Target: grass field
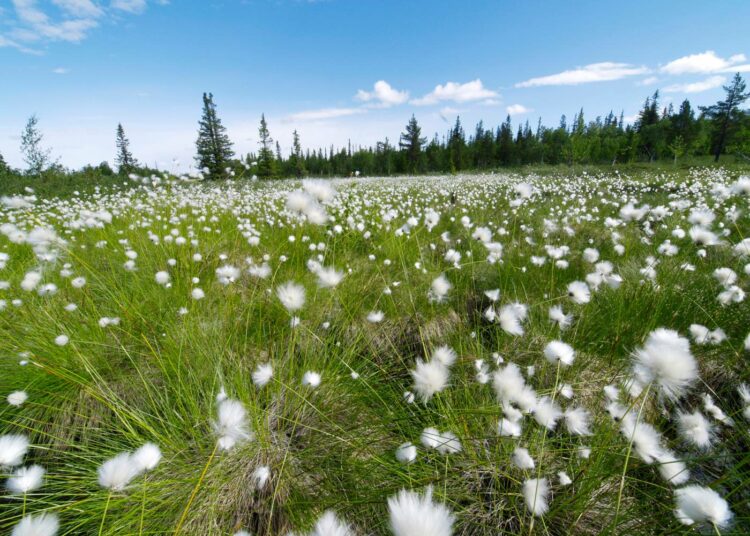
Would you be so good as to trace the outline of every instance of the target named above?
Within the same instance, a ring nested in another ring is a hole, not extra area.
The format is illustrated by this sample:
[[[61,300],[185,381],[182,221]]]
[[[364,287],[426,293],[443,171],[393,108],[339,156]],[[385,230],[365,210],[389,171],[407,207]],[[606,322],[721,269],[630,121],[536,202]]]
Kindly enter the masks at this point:
[[[58,197],[6,196],[0,214],[0,396],[0,474],[9,482],[0,499],[1,535],[97,534],[274,535],[278,534],[422,536],[520,534],[746,534],[750,532],[750,393],[741,386],[750,380],[750,307],[745,295],[750,283],[750,179],[737,169],[697,168],[676,171],[512,173],[445,177],[316,181],[194,183],[176,179],[141,179],[130,187]]]

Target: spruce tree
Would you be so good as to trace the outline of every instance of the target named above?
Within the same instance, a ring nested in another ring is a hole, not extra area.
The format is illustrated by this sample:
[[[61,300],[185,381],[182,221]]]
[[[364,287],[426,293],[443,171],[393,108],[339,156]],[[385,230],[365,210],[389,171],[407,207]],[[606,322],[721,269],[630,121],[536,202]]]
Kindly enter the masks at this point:
[[[258,155],[257,168],[257,176],[261,179],[267,179],[274,178],[276,174],[276,168],[273,151],[273,140],[270,135],[264,115],[262,114],[259,130],[259,141],[258,143],[260,147]]]
[[[293,132],[293,141],[292,152],[289,159],[290,167],[291,170],[298,179],[304,176],[306,172],[299,135],[296,129]]]
[[[4,175],[9,174],[11,170],[7,163],[6,162],[1,152],[0,155],[0,176]]]
[[[116,140],[117,154],[115,160],[115,162],[119,169],[119,173],[122,175],[130,174],[138,165],[129,148],[129,141],[125,134],[121,123],[118,123],[116,134]]]
[[[213,94],[204,92],[202,117],[199,123],[199,131],[196,143],[197,152],[196,161],[202,171],[208,171],[208,177],[212,179],[222,178],[226,175],[225,170],[234,155],[231,142],[226,132],[226,128],[222,124],[216,113],[216,106],[213,101]]]
[[[24,156],[24,160],[28,166],[27,173],[33,175],[38,175],[48,168],[51,162],[51,150],[42,148],[43,135],[38,128],[38,118],[33,114],[28,120],[21,137],[21,151]]]
[[[704,115],[712,122],[713,132],[713,141],[714,161],[718,162],[721,155],[737,127],[742,121],[745,114],[740,108],[741,104],[750,97],[750,92],[746,92],[746,85],[738,71],[733,78],[731,84],[723,87],[726,93],[725,99],[711,106],[700,108]]]
[[[420,170],[422,157],[422,147],[426,142],[426,138],[421,137],[421,130],[413,114],[406,126],[406,131],[401,134],[399,145],[400,149],[405,151],[409,173],[415,173]]]

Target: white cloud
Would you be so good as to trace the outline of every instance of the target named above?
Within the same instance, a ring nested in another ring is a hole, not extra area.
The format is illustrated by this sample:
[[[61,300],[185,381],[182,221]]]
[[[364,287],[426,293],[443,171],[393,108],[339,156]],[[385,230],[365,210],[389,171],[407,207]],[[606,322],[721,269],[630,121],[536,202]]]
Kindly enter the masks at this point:
[[[645,74],[649,72],[647,68],[642,66],[640,67],[625,63],[607,62],[602,62],[587,65],[555,74],[533,78],[514,85],[519,88],[545,86],[572,85],[577,85],[587,83],[618,80],[630,76]]]
[[[671,93],[696,93],[701,92],[719,87],[726,81],[726,77],[718,75],[716,75],[701,81],[690,83],[670,85],[664,88],[664,92]]]
[[[727,72],[735,70],[735,66],[746,61],[746,57],[742,54],[736,54],[727,59],[722,58],[716,55],[714,51],[710,50],[702,53],[685,56],[672,61],[661,67],[661,71],[670,74],[675,75],[695,73],[701,74],[721,72]],[[745,68],[750,69],[750,65],[739,66]]]
[[[94,0],[52,0],[48,3],[42,3],[35,0],[11,0],[14,10],[13,14],[8,13],[3,15],[3,19],[8,21],[11,28],[4,36],[0,36],[0,47],[13,47],[23,52],[35,54],[41,53],[38,46],[57,41],[76,43],[83,41],[94,28],[98,27],[101,19],[114,11],[123,11],[136,14],[145,10],[147,0],[112,0],[108,6]]]
[[[90,0],[52,0],[53,3],[68,14],[75,17],[90,18],[98,18],[103,14],[103,10],[97,5]]]
[[[527,114],[533,112],[533,109],[527,107],[521,104],[513,104],[506,107],[506,112],[510,115],[520,115]]]
[[[399,91],[394,88],[384,80],[380,80],[375,83],[371,92],[366,91],[359,89],[354,99],[367,103],[372,103],[373,106],[378,107],[385,108],[405,103],[409,97],[408,91]]]
[[[144,11],[146,7],[146,0],[112,0],[111,6],[112,8],[136,14]]]
[[[493,99],[500,96],[497,92],[484,87],[480,79],[478,79],[462,84],[454,82],[448,82],[444,85],[437,85],[433,91],[422,97],[412,100],[411,104],[418,106],[429,105],[433,105],[443,101],[451,101],[461,103]]]
[[[361,108],[325,108],[321,109],[311,110],[296,113],[289,115],[286,119],[287,122],[319,121],[366,113],[366,110]]]
[[[55,74],[62,75],[67,74],[71,71],[67,68],[62,67],[58,67],[54,69],[51,71]]]
[[[651,76],[637,82],[636,85],[641,86],[647,86],[652,85],[658,82],[660,78],[653,76]]]
[[[449,122],[454,117],[458,115],[461,111],[461,110],[451,107],[446,106],[441,109],[439,113],[440,118],[445,122]]]

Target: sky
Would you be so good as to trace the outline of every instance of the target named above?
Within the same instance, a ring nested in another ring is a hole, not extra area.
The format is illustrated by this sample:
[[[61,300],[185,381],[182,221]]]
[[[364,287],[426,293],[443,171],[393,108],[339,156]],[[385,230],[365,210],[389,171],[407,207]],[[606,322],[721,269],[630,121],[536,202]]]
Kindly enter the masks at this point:
[[[178,172],[192,168],[202,92],[211,92],[238,155],[257,149],[259,119],[264,112],[272,135],[286,154],[291,146],[291,132],[297,128],[304,148],[372,144],[387,137],[394,143],[413,113],[428,137],[445,134],[459,115],[468,134],[480,119],[493,128],[511,114],[514,127],[526,121],[556,126],[562,113],[571,118],[582,107],[587,121],[611,111],[632,121],[648,95],[659,89],[665,105],[689,98],[694,105],[710,104],[724,95],[721,86],[737,71],[750,78],[750,3],[746,0],[701,1],[687,0],[612,1],[590,0],[223,0],[0,0],[0,152],[12,166],[25,167],[19,149],[21,132],[30,114],[37,114],[46,145],[63,165],[73,168],[115,159],[115,127],[122,122],[135,156],[146,164]]]

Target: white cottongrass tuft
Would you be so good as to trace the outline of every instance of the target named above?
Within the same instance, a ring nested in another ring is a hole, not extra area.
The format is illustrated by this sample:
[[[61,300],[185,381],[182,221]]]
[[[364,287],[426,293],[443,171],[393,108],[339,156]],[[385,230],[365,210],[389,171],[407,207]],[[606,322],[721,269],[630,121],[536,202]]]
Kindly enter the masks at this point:
[[[147,442],[135,451],[132,456],[134,462],[140,471],[152,471],[159,463],[161,461],[162,455],[161,451],[157,445],[151,442]]]
[[[533,416],[536,422],[549,430],[553,430],[556,426],[557,422],[562,415],[562,411],[558,405],[550,397],[544,396],[536,404],[533,410]]]
[[[517,336],[520,336],[524,334],[524,330],[521,324],[526,318],[528,311],[526,305],[518,303],[512,303],[502,307],[497,314],[497,319],[501,327],[506,333]]]
[[[546,358],[550,363],[555,364],[559,363],[565,365],[571,365],[575,357],[575,351],[570,345],[561,341],[556,340],[548,343],[543,351]]]
[[[264,488],[270,478],[271,474],[269,466],[259,466],[252,472],[251,479],[256,489],[260,490]]]
[[[160,285],[165,286],[169,284],[171,279],[171,278],[169,273],[165,271],[160,271],[155,273],[155,281]]]
[[[11,393],[7,396],[7,401],[9,405],[13,406],[18,407],[24,404],[28,398],[28,394],[24,391],[20,390],[19,391],[15,391]]]
[[[29,448],[29,442],[26,436],[18,434],[7,434],[0,436],[0,468],[5,467],[14,467],[21,464]]]
[[[621,425],[621,433],[628,441],[632,441],[633,447],[640,458],[647,464],[653,463],[663,452],[661,445],[661,435],[654,427],[647,423],[637,421],[635,416],[630,412],[622,418]]]
[[[29,515],[24,518],[12,529],[11,536],[52,536],[56,535],[59,528],[59,523],[57,515],[53,514],[42,513],[37,515]]]
[[[567,288],[568,295],[574,303],[579,304],[585,304],[590,301],[591,295],[590,290],[588,286],[585,282],[578,281],[574,281],[569,284]]]
[[[354,532],[350,528],[347,523],[339,519],[335,513],[331,510],[327,510],[317,521],[310,536],[354,536]]]
[[[311,371],[307,371],[303,376],[302,381],[302,385],[311,387],[312,388],[317,388],[320,384],[322,380],[321,374],[317,372]]]
[[[37,464],[31,466],[18,468],[8,480],[6,484],[11,493],[18,494],[26,494],[39,488],[43,483],[45,473],[45,469]]]
[[[535,468],[535,463],[529,452],[526,448],[518,447],[513,451],[511,458],[512,461],[515,466],[522,470],[530,470]]]
[[[384,312],[380,311],[372,311],[370,312],[369,312],[366,318],[367,318],[368,322],[373,323],[379,323],[383,321],[385,316]]]
[[[334,288],[340,283],[344,276],[343,271],[338,271],[332,267],[322,267],[315,271],[317,278],[317,283],[320,288]]]
[[[678,460],[672,452],[668,450],[664,450],[657,458],[659,472],[663,479],[673,485],[681,485],[687,482],[690,478],[690,474],[684,462],[680,460]]]
[[[417,456],[417,447],[410,442],[405,442],[399,446],[396,450],[395,455],[396,459],[400,462],[408,464],[414,462]]]
[[[561,471],[557,473],[559,482],[561,486],[566,486],[571,485],[572,481],[568,474],[563,471]]]
[[[424,403],[428,402],[435,394],[444,390],[448,386],[449,370],[441,361],[436,359],[426,362],[417,358],[415,370],[410,371],[414,380],[414,389]]]
[[[428,299],[432,302],[440,303],[444,301],[448,293],[452,288],[452,284],[448,280],[444,274],[442,274],[433,280],[428,295]]]
[[[457,353],[451,348],[445,345],[436,348],[433,352],[431,357],[431,361],[435,361],[439,362],[445,366],[448,367],[452,366],[455,362],[457,358]]]
[[[570,314],[565,314],[561,306],[557,305],[549,308],[549,315],[550,321],[554,322],[559,326],[560,330],[564,330],[568,328],[572,323],[574,317]]]
[[[305,303],[305,290],[303,286],[292,281],[290,281],[276,288],[276,292],[277,296],[282,304],[290,313],[301,309]]]
[[[267,363],[265,364],[259,364],[256,368],[252,375],[252,380],[255,385],[259,388],[263,387],[269,383],[272,378],[273,374],[273,368],[271,364]]]
[[[690,525],[698,523],[710,523],[719,528],[723,528],[727,526],[732,518],[732,514],[726,501],[715,491],[709,488],[697,485],[691,485],[675,490],[676,506],[675,515],[679,521],[686,525]]]
[[[527,509],[535,516],[542,516],[548,511],[549,507],[548,503],[549,487],[548,482],[546,478],[536,478],[525,480],[522,487],[523,495]]]
[[[586,409],[579,407],[571,408],[565,410],[563,414],[565,425],[568,432],[573,435],[583,436],[587,436],[591,435],[590,425],[591,417],[590,413]]]
[[[59,346],[63,346],[67,345],[69,341],[69,337],[65,334],[61,334],[54,339],[55,344]]]
[[[643,347],[634,352],[635,363],[633,369],[635,378],[643,385],[653,382],[668,399],[675,400],[681,398],[685,392],[698,377],[697,364],[690,350],[689,340],[680,336],[676,331],[663,328],[659,328],[649,334]]]
[[[713,430],[711,424],[699,410],[692,413],[678,413],[677,420],[678,427],[681,434],[687,441],[700,448],[708,448],[711,443]]]
[[[215,432],[218,437],[218,445],[221,450],[230,450],[237,444],[243,441],[252,439],[253,435],[249,428],[245,407],[239,401],[227,398],[219,403],[217,414],[217,419],[213,424]]]
[[[449,431],[441,432],[432,427],[429,427],[424,429],[420,437],[421,443],[427,448],[435,449],[442,454],[454,454],[460,452],[462,448],[461,444],[456,435]]]
[[[100,486],[111,491],[121,491],[125,489],[132,479],[138,475],[141,471],[139,467],[129,452],[124,452],[106,460],[98,469],[98,482]]]
[[[390,521],[390,527],[395,536],[451,536],[455,517],[445,505],[432,502],[432,490],[429,486],[423,495],[411,491],[403,490],[388,499],[388,505]]]

